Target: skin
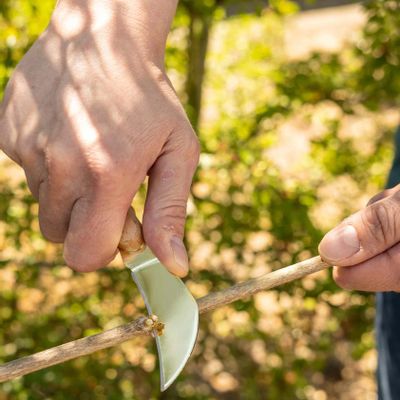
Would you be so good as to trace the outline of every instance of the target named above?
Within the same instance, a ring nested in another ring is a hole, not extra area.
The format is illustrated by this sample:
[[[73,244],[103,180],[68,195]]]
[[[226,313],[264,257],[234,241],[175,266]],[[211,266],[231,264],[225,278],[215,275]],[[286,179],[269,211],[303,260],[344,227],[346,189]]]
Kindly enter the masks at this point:
[[[23,58],[9,82],[0,110],[0,148],[24,169],[30,190],[39,203],[39,220],[42,233],[50,241],[64,243],[64,256],[68,265],[78,271],[93,271],[108,264],[116,254],[127,211],[140,186],[148,174],[149,184],[143,219],[143,230],[145,241],[165,266],[176,275],[184,276],[188,269],[188,258],[182,241],[186,212],[186,206],[193,174],[198,163],[199,147],[197,139],[164,69],[164,52],[166,39],[178,0],[59,0],[48,27]]]
[[[367,291],[400,291],[400,184],[394,188],[383,192],[373,197],[365,208],[352,215],[327,234],[320,243],[319,249],[321,257],[328,262],[335,265],[334,272],[334,278],[338,285],[345,289]]]

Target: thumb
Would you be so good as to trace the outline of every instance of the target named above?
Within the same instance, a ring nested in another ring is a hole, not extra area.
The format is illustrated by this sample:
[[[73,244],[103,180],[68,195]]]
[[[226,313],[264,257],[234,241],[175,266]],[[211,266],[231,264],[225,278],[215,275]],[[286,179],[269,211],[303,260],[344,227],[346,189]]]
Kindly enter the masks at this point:
[[[199,145],[196,137],[190,127],[187,132],[173,133],[166,145],[162,154],[157,160],[149,172],[149,183],[143,219],[143,230],[145,241],[157,257],[167,268],[171,272],[181,277],[186,275],[188,270],[188,256],[182,240],[183,238],[186,213],[186,206],[192,180],[199,159]]]
[[[348,266],[358,264],[379,254],[390,248],[395,244],[400,241],[400,185],[389,196],[370,204],[364,209],[352,215],[335,228],[326,234],[319,246],[319,251],[322,258],[326,261],[339,266]]]

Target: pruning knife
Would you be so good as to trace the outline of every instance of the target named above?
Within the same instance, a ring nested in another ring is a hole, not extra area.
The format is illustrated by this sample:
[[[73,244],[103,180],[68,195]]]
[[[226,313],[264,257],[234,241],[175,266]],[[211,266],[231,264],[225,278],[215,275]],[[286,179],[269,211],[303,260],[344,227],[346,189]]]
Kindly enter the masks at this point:
[[[165,391],[176,379],[184,367],[193,350],[197,338],[199,321],[199,312],[197,303],[190,292],[181,279],[170,273],[153,254],[150,249],[145,246],[140,223],[131,207],[128,213],[119,247],[125,266],[130,269],[132,277],[142,296],[149,315],[156,315],[165,327],[161,335],[155,334],[160,370],[160,381],[161,391]]]

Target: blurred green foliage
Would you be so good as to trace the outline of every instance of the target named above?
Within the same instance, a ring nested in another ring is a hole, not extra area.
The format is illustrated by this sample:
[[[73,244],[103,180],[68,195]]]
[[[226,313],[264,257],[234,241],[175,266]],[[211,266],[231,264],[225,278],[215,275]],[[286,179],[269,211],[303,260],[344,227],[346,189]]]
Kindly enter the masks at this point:
[[[364,5],[367,21],[359,40],[338,54],[319,52],[304,60],[289,60],[283,50],[284,19],[298,9],[293,2],[275,0],[268,9],[256,8],[252,14],[238,14],[228,17],[227,7],[240,7],[242,1],[181,1],[167,50],[167,64],[170,75],[199,133],[203,151],[193,186],[187,229],[187,240],[191,255],[192,271],[187,282],[194,294],[198,296],[313,255],[323,232],[360,207],[383,186],[392,155],[391,136],[396,121],[392,110],[399,106],[400,18],[399,1],[372,0]],[[0,399],[211,399],[338,399],[363,398],[373,391],[374,347],[373,332],[373,296],[366,294],[344,292],[337,288],[328,273],[320,274],[239,302],[202,317],[198,346],[178,382],[161,396],[158,391],[158,375],[153,344],[145,339],[136,339],[122,345],[5,383],[0,388]],[[75,273],[63,265],[60,247],[47,243],[38,232],[37,206],[29,194],[19,169],[3,159],[0,174],[0,316],[3,328],[0,333],[0,359],[6,361],[126,322],[145,310],[127,271],[116,266],[85,275]],[[15,65],[46,26],[54,1],[4,0],[0,4],[0,89],[4,87]]]
[[[398,73],[400,62],[400,32],[399,19],[400,5],[398,1],[385,1],[371,1],[366,3],[365,8],[368,15],[368,23],[364,31],[363,39],[358,49],[359,55],[362,61],[361,74],[359,83],[364,92],[363,99],[370,107],[378,108],[384,100],[389,104],[398,105],[400,97],[400,77]]]

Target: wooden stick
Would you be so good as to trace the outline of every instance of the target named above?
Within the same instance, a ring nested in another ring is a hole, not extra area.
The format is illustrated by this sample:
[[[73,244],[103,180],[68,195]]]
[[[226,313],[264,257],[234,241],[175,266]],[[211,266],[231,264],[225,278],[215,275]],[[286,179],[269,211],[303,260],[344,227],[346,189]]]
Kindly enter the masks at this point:
[[[11,361],[0,366],[0,382],[2,382],[22,376],[41,369],[92,353],[98,350],[104,349],[121,343],[139,335],[151,335],[154,324],[147,322],[152,319],[146,317],[141,317],[131,322],[103,332],[66,343],[34,354]]]
[[[274,271],[261,276],[232,286],[222,291],[211,293],[197,300],[201,314],[231,303],[240,299],[251,296],[263,290],[267,290],[303,277],[332,266],[320,259],[319,255],[301,262]]]
[[[140,335],[150,335],[163,324],[147,317],[141,317],[131,322],[101,333],[76,340],[0,365],[0,383],[12,379],[82,356],[87,355],[99,350],[114,346]],[[222,291],[211,293],[197,300],[200,313],[202,314],[264,290],[270,289],[303,277],[330,267],[331,266],[317,257],[312,258],[235,285]]]

